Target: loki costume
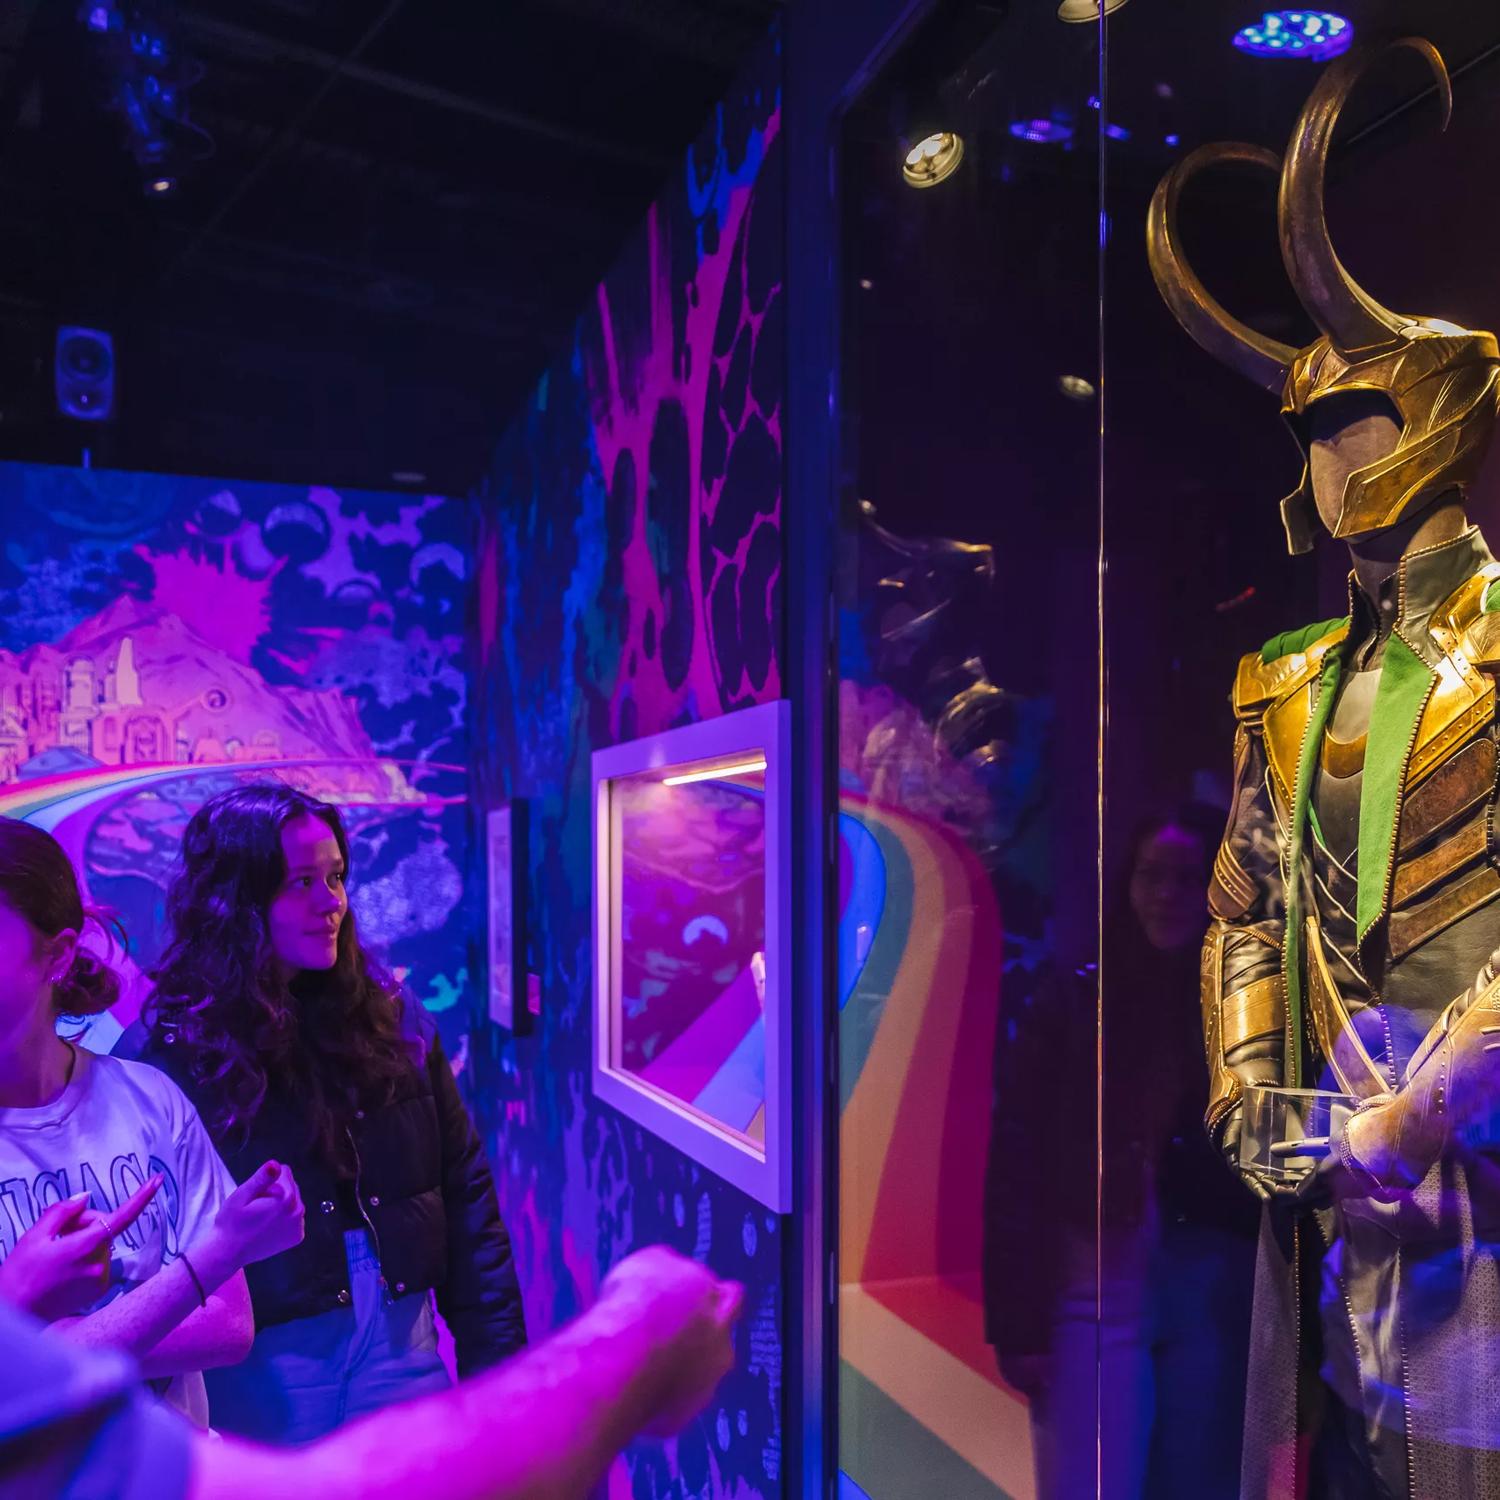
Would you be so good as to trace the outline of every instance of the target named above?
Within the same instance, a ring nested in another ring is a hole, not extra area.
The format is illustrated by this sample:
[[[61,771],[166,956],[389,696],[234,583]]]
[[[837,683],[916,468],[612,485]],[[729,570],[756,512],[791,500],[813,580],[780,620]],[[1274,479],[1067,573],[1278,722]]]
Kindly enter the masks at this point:
[[[1319,1088],[1351,1096],[1358,1108],[1333,1134],[1314,1194],[1292,1203],[1272,1192],[1263,1227],[1247,1422],[1244,1495],[1500,1497],[1500,1155],[1490,1096],[1500,1097],[1500,990],[1489,965],[1500,942],[1500,848],[1495,827],[1497,764],[1496,679],[1500,672],[1500,569],[1475,528],[1435,545],[1407,551],[1373,595],[1350,579],[1348,615],[1279,636],[1242,660],[1234,683],[1235,787],[1228,829],[1215,863],[1202,972],[1203,1017],[1211,1080],[1208,1128],[1237,1165],[1248,1088]],[[1341,496],[1317,495],[1327,529],[1337,538],[1367,539],[1460,498],[1480,466],[1496,420],[1500,359],[1494,335],[1388,311],[1354,284],[1331,247],[1321,200],[1328,149],[1341,106],[1380,48],[1348,53],[1325,72],[1303,109],[1284,160],[1251,145],[1215,144],[1191,153],[1163,180],[1151,205],[1147,245],[1159,289],[1181,323],[1203,347],[1276,393],[1306,456],[1311,448],[1308,412],[1316,403],[1358,392],[1384,395],[1401,426],[1393,451],[1347,475]],[[1254,332],[1216,303],[1182,256],[1176,221],[1181,188],[1202,167],[1227,161],[1278,169],[1282,254],[1295,289],[1323,335],[1301,352]],[[1291,551],[1309,551],[1318,515],[1310,464],[1282,512]],[[1445,107],[1452,102],[1445,66],[1430,43],[1410,38],[1391,45],[1415,51],[1432,66]]]

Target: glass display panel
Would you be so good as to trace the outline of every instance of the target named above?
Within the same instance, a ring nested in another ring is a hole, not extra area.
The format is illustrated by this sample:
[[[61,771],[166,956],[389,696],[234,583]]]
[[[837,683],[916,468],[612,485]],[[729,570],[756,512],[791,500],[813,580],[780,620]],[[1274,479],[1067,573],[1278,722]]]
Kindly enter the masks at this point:
[[[838,559],[838,1238],[839,1449],[842,1495],[882,1500],[928,1495],[977,1500],[1092,1491],[1096,1475],[1096,1152],[1098,357],[1097,27],[1061,22],[1055,6],[931,6],[898,42],[840,123],[843,477]]]
[[[1489,447],[1496,406],[1500,289],[1491,248],[1500,216],[1500,10],[1451,0],[1284,12],[1128,0],[1105,23],[1104,657],[1105,665],[1100,1361],[1102,1493],[1124,1497],[1389,1496],[1407,1500],[1500,1494],[1500,1306],[1494,1271],[1500,1211],[1500,1051],[1489,1051],[1490,958],[1500,944],[1500,873],[1496,859],[1493,563],[1498,475]]]

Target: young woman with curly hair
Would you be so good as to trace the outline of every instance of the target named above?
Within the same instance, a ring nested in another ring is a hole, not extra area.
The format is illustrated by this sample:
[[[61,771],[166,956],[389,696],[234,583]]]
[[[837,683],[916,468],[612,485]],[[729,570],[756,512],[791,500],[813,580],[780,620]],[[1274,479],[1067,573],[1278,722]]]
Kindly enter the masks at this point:
[[[217,795],[190,819],[167,905],[170,933],[145,1012],[144,1058],[168,1070],[197,1104],[232,1173],[239,1179],[267,1154],[290,1164],[308,1208],[304,1243],[249,1273],[258,1334],[249,1359],[209,1381],[216,1427],[267,1441],[308,1442],[358,1414],[448,1385],[438,1352],[431,1293],[453,1336],[461,1376],[491,1366],[523,1347],[526,1334],[509,1240],[499,1214],[493,1180],[433,1026],[363,949],[345,888],[351,851],[336,809],[280,784],[254,784]]]
[[[59,1034],[59,1021],[102,1013],[118,999],[119,983],[112,969],[78,943],[86,924],[101,920],[84,907],[72,863],[49,832],[13,819],[0,819],[0,1296],[41,1318],[73,1342],[127,1350],[164,1400],[202,1427],[209,1418],[202,1370],[239,1360],[250,1348],[254,1325],[242,1267],[258,1257],[277,1254],[301,1238],[303,1210],[290,1174],[261,1156],[239,1190],[219,1159],[195,1110],[177,1087],[151,1067],[92,1053]]]

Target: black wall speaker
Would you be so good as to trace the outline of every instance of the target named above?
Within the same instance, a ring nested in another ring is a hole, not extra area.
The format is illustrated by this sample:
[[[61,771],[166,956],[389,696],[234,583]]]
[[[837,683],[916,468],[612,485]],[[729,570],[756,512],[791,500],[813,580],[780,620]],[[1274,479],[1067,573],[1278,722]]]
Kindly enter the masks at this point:
[[[105,421],[113,415],[115,400],[115,358],[112,335],[98,330],[74,326],[58,328],[54,364],[56,400],[59,412],[66,417],[87,421]]]

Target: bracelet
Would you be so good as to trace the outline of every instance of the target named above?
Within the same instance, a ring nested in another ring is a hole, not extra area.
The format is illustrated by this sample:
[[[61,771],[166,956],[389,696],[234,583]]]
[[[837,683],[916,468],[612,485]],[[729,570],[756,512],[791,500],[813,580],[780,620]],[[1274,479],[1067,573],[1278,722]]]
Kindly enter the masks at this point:
[[[180,1252],[179,1258],[186,1268],[191,1278],[200,1301],[200,1306],[206,1307],[206,1294],[202,1283],[190,1260],[185,1252]]]

